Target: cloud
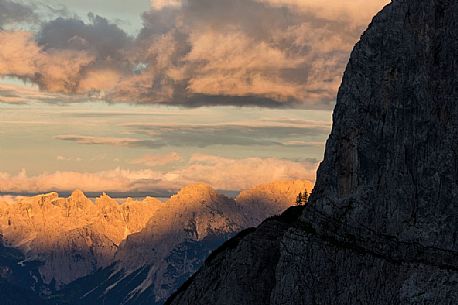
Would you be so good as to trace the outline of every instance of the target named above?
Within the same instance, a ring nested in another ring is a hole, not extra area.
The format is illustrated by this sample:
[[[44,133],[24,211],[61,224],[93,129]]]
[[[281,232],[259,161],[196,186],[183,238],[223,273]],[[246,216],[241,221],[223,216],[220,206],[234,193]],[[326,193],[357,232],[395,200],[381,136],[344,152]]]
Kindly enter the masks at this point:
[[[317,163],[303,162],[295,162],[273,158],[256,158],[234,159],[202,154],[196,154],[191,159],[187,167],[166,174],[166,179],[172,182],[182,183],[187,184],[197,182],[202,182],[210,184],[219,189],[230,190],[246,189],[258,184],[281,180],[298,179],[306,179],[314,182]]]
[[[37,21],[37,16],[34,11],[33,7],[20,3],[14,1],[6,0],[0,0],[0,30],[5,26],[25,22],[33,22]]]
[[[130,44],[132,40],[128,35],[115,24],[109,22],[108,20],[97,15],[89,14],[89,23],[85,23],[79,19],[73,18],[58,18],[43,25],[37,36],[38,44],[43,46],[47,49],[91,49],[101,58],[114,57],[119,56],[118,52]]]
[[[155,10],[162,10],[166,8],[178,8],[182,6],[183,5],[183,1],[181,0],[151,0],[151,8]]]
[[[79,144],[94,145],[103,145],[126,146],[140,146],[155,147],[159,147],[163,145],[157,144],[153,141],[148,140],[144,140],[133,138],[127,138],[105,137],[85,136],[79,135],[60,135],[55,137],[55,139],[64,141],[75,142]]]
[[[44,24],[38,34],[19,32],[0,32],[0,75],[11,75],[34,82],[44,91],[95,97],[115,102],[150,104],[155,103],[193,107],[219,105],[274,107],[300,107],[312,109],[331,108],[351,49],[372,16],[387,0],[354,1],[270,0],[153,0],[150,10],[143,15],[144,27],[136,38],[129,37],[118,26],[99,16],[90,15],[87,23],[75,18],[60,18]]]
[[[40,91],[38,87],[29,83],[26,83],[22,85],[16,84],[8,84],[0,82],[0,103],[11,104],[26,104],[32,102],[44,102],[56,104],[62,103],[64,101],[68,103],[72,101],[76,102],[80,100],[76,97],[64,96],[60,94],[55,94],[47,92]]]
[[[68,157],[60,155],[59,154],[56,158],[56,160],[61,161],[66,161],[77,162],[81,162],[82,160],[82,158],[78,157]]]
[[[80,75],[84,67],[94,60],[93,56],[85,52],[67,49],[60,50],[56,49],[49,50],[45,52],[37,45],[32,34],[28,32],[14,32],[2,31],[0,35],[0,73],[5,76],[16,76],[24,80],[32,81],[38,85],[40,89],[50,92],[61,92],[74,91],[78,86]]]
[[[293,124],[294,125],[273,123],[259,126],[255,125],[241,125],[233,124],[211,125],[171,125],[149,124],[126,124],[129,134],[136,137],[127,138],[121,137],[98,137],[82,135],[61,135],[54,137],[59,140],[74,142],[81,144],[109,145],[156,148],[168,146],[179,147],[196,147],[203,148],[214,145],[255,146],[289,146],[302,147],[321,146],[329,133],[331,127],[326,123],[319,124],[316,122],[305,122],[305,125]]]
[[[279,7],[289,7],[293,9],[298,9],[304,11],[314,11],[318,16],[329,19],[334,18],[342,18],[342,16],[353,17],[355,23],[368,22],[373,15],[368,14],[368,11],[376,12],[390,2],[383,0],[373,0],[369,1],[365,0],[354,0],[350,1],[334,0],[328,0],[324,6],[320,1],[312,0],[256,0],[259,2]]]
[[[53,190],[60,191],[66,191],[73,190],[77,188],[88,192],[105,191],[121,191],[119,190],[132,191],[139,190],[136,184],[153,186],[160,181],[161,175],[150,170],[134,171],[117,169],[92,173],[70,172],[63,172],[45,173],[30,177],[24,169],[16,175],[12,175],[7,173],[0,173],[0,192],[44,192]]]
[[[134,126],[133,130],[137,133],[155,137],[157,141],[171,145],[182,146],[186,146],[205,147],[213,145],[269,146],[288,146],[283,142],[289,138],[297,139],[298,138],[303,139],[306,137],[324,137],[329,133],[329,129],[324,127],[284,126],[258,126],[236,125],[219,125],[207,126],[203,125],[175,126],[144,126]]]
[[[129,60],[121,53],[132,44],[132,39],[114,24],[110,23],[102,17],[90,15],[90,23],[86,24],[80,20],[73,18],[59,18],[44,24],[37,36],[29,32],[7,31],[0,32],[0,41],[3,45],[0,49],[0,74],[6,76],[13,76],[36,83],[41,90],[57,93],[91,95],[95,92],[109,91],[114,88],[122,76],[130,72]]]
[[[161,154],[148,154],[136,159],[132,160],[131,163],[132,164],[136,165],[140,165],[144,167],[154,167],[163,166],[171,164],[178,162],[182,160],[182,157],[176,152],[169,152],[171,153]]]
[[[15,175],[0,172],[0,192],[35,192],[58,191],[70,191],[76,188],[89,192],[114,191],[130,192],[169,189],[175,190],[191,183],[203,182],[209,184],[218,189],[225,190],[236,190],[249,188],[255,185],[279,180],[298,179],[307,179],[314,182],[317,163],[307,161],[303,162],[294,162],[286,160],[271,158],[260,158],[232,159],[209,155],[196,154],[181,168],[169,171],[161,171],[149,169],[139,170],[131,170],[118,168],[111,170],[90,173],[86,172],[66,172],[60,171],[52,173],[43,173],[39,175],[31,176],[24,170]]]
[[[286,80],[281,74],[305,65],[305,59],[289,56],[280,49],[261,41],[257,41],[243,33],[238,31],[226,33],[208,31],[205,35],[192,33],[190,37],[193,46],[192,51],[184,58],[189,64],[183,71],[182,77],[188,79],[187,90],[195,94],[211,96],[217,101],[219,96],[250,97],[262,97],[274,101],[286,103],[301,95],[304,90],[303,83]]]

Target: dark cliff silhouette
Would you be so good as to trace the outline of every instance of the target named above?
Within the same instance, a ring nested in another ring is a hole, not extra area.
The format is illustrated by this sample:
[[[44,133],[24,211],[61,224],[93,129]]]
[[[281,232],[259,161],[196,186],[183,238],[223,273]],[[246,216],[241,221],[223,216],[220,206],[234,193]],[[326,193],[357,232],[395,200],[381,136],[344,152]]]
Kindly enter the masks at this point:
[[[306,208],[297,212],[297,219],[285,223],[277,219],[266,220],[258,229],[237,240],[236,245],[219,252],[168,300],[167,304],[188,305],[345,304],[458,304],[458,249],[457,245],[458,203],[458,0],[395,0],[376,16],[351,55],[338,96],[333,119],[333,130],[327,143],[325,157],[318,171],[316,186]]]

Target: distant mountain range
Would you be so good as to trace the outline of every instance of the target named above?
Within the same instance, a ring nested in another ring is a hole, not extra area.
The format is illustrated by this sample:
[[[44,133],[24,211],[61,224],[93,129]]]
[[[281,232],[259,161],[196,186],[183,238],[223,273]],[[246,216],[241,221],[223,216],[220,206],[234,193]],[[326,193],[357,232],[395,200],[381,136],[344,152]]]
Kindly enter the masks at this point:
[[[222,195],[207,185],[197,184],[186,187],[165,202],[149,197],[141,201],[128,199],[121,204],[104,193],[93,202],[82,191],[75,191],[65,199],[55,192],[31,197],[22,197],[15,202],[0,202],[0,227],[1,241],[0,258],[0,286],[12,296],[12,304],[23,305],[35,298],[51,304],[117,304],[161,304],[200,267],[210,253],[228,239],[244,229],[256,226],[267,217],[278,214],[294,203],[297,193],[310,188],[308,181],[287,181],[264,185],[242,192],[234,199]],[[21,301],[19,296],[31,295]]]

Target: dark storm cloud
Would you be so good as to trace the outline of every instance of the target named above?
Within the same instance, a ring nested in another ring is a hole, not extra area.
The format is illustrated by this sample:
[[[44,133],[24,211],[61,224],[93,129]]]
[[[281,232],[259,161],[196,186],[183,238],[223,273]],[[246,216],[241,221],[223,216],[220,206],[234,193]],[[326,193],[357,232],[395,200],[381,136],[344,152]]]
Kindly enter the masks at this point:
[[[59,18],[44,24],[37,36],[37,42],[44,50],[53,49],[68,49],[94,52],[100,60],[109,58],[113,59],[122,57],[120,53],[132,43],[132,39],[122,30],[115,24],[111,23],[106,19],[99,16],[90,14],[89,16],[90,22],[86,23],[76,18]]]

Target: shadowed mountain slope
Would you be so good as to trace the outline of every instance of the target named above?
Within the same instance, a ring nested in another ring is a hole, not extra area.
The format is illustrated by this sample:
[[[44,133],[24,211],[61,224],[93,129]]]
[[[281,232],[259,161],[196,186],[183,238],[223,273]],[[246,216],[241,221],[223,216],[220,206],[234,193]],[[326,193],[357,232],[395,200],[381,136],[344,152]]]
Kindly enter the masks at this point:
[[[219,194],[209,186],[204,184],[191,185],[183,189],[159,208],[142,231],[131,235],[120,245],[113,265],[72,283],[61,292],[62,300],[72,301],[78,304],[90,305],[94,304],[117,305],[122,304],[126,305],[161,304],[201,266],[210,253],[228,239],[244,229],[258,225],[261,219],[281,213],[295,202],[296,195],[308,186],[307,182],[298,180],[273,183],[259,186],[241,193],[235,200]]]
[[[32,262],[24,262],[24,255],[16,249],[5,247],[3,243],[3,237],[0,233],[0,304],[5,305],[55,305],[41,299],[39,295],[34,292],[34,290],[41,290],[45,285],[41,282],[34,279],[39,275],[38,268],[39,264]]]

